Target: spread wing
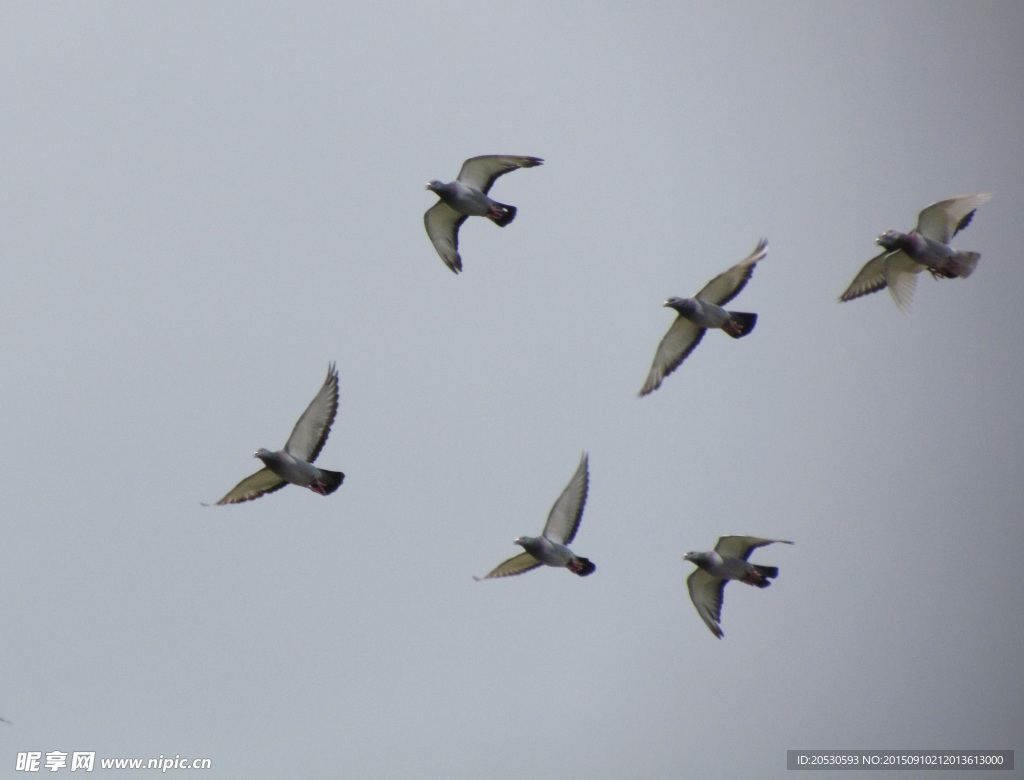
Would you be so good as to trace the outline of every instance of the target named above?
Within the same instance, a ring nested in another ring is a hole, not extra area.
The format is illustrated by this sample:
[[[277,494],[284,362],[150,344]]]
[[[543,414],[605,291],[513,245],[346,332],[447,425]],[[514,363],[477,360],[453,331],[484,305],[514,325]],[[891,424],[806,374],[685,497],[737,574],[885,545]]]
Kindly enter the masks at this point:
[[[424,215],[424,222],[427,234],[441,258],[452,271],[457,274],[462,270],[461,258],[458,252],[458,230],[468,216],[459,213],[443,201],[439,200],[436,204],[426,211]]]
[[[905,253],[901,249],[889,254],[882,263],[886,284],[895,303],[902,312],[908,313],[912,304],[918,275],[926,267],[914,261]]]
[[[522,573],[538,567],[542,564],[528,552],[523,552],[507,560],[498,566],[483,578],[474,578],[479,579],[497,578],[521,574]]]
[[[886,286],[883,264],[885,258],[889,253],[883,252],[866,263],[839,299],[844,302],[881,290]]]
[[[747,560],[751,552],[759,547],[774,543],[794,544],[793,542],[781,540],[742,536],[723,536],[717,542],[715,551],[724,558],[731,557]]]
[[[580,523],[588,491],[588,455],[584,453],[576,471],[550,511],[543,533],[549,540],[568,545],[575,536]]]
[[[687,578],[687,584],[691,600],[701,618],[716,637],[722,638],[723,633],[720,627],[721,611],[725,585],[727,581],[713,577],[702,569],[698,568]]]
[[[288,483],[265,467],[240,482],[220,500],[216,504],[221,505],[238,503],[257,498],[265,494],[271,493],[283,487]]]
[[[905,312],[909,311],[916,285],[917,275],[926,267],[915,262],[901,250],[890,252],[884,252],[868,261],[841,296],[839,301],[849,301],[867,294],[876,292],[887,287],[898,307]]]
[[[740,262],[710,281],[695,297],[718,305],[723,306],[730,301],[745,287],[753,272],[755,264],[767,256],[767,238],[762,238],[750,255]]]
[[[527,156],[497,155],[483,155],[467,159],[464,163],[457,178],[461,182],[484,193],[488,193],[495,180],[501,176],[516,169],[533,167],[543,164],[543,159]]]
[[[992,193],[974,193],[937,202],[928,206],[920,212],[916,231],[930,239],[946,244],[950,242],[953,236],[969,224],[976,208],[991,199]]]
[[[288,453],[309,463],[314,462],[324,446],[336,415],[338,402],[338,375],[334,363],[330,363],[325,381],[315,397],[297,422],[284,448]]]
[[[677,316],[658,346],[649,374],[638,395],[643,396],[658,388],[664,379],[676,369],[694,349],[705,334],[706,329],[681,316]]]

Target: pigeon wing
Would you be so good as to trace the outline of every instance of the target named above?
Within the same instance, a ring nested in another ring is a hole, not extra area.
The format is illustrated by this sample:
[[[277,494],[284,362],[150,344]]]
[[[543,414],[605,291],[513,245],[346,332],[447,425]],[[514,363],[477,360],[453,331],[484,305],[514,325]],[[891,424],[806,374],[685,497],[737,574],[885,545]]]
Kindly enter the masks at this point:
[[[587,495],[589,479],[588,470],[588,455],[583,453],[579,466],[560,496],[553,505],[544,528],[543,535],[553,541],[566,545],[571,543],[577,532],[581,519]]]
[[[954,235],[968,225],[975,209],[992,198],[992,193],[974,193],[937,202],[928,206],[920,212],[916,231],[930,239],[948,244]]]
[[[336,415],[338,402],[338,375],[334,363],[330,363],[325,381],[315,397],[297,422],[284,448],[286,452],[309,463],[314,462],[324,446]]]
[[[885,272],[883,266],[884,261],[889,252],[883,252],[866,263],[839,299],[844,302],[881,290],[886,286]]]
[[[439,200],[436,204],[426,211],[424,215],[424,222],[427,234],[441,258],[452,271],[457,274],[462,270],[461,258],[458,252],[458,230],[468,216],[461,214],[444,202]]]
[[[484,155],[467,159],[464,163],[457,178],[460,182],[476,189],[485,194],[488,193],[495,180],[499,177],[515,169],[534,167],[542,164],[543,160],[539,158],[526,156],[498,155]]]
[[[747,560],[751,552],[756,548],[774,543],[794,544],[790,541],[742,536],[722,536],[717,543],[714,551],[724,558],[732,557]]]
[[[244,502],[278,490],[288,483],[265,467],[240,482],[221,499],[216,504],[223,505]]]
[[[745,287],[753,272],[755,264],[767,256],[767,239],[762,238],[750,255],[740,262],[710,281],[695,297],[701,300],[723,306],[730,301]]]
[[[715,578],[702,569],[698,568],[687,578],[687,584],[691,600],[701,618],[716,637],[722,638],[723,633],[720,627],[721,612],[724,590],[726,581]]]
[[[676,369],[694,349],[703,337],[706,329],[681,316],[677,316],[658,346],[649,374],[638,395],[643,396],[658,388],[664,379]]]
[[[538,567],[542,564],[528,552],[523,552],[503,562],[483,578],[475,578],[478,579],[498,578],[520,574]]]
[[[916,288],[917,276],[926,267],[911,259],[903,250],[897,250],[888,254],[883,261],[882,266],[886,284],[893,299],[900,310],[904,313],[909,313]]]

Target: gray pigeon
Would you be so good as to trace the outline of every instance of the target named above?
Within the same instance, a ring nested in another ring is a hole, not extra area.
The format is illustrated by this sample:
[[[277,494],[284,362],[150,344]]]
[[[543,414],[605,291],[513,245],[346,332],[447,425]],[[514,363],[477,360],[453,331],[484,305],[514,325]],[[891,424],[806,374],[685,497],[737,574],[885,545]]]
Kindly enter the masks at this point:
[[[338,375],[334,363],[330,363],[325,382],[296,424],[284,448],[275,452],[261,448],[253,455],[264,463],[264,468],[241,481],[219,501],[218,505],[237,503],[253,499],[280,489],[289,483],[303,487],[325,496],[334,492],[344,480],[344,473],[319,468],[312,465],[324,446],[337,412],[338,396]]]
[[[699,567],[689,576],[687,583],[690,597],[700,616],[714,635],[721,639],[723,635],[720,624],[724,587],[729,580],[736,580],[761,588],[769,587],[771,579],[778,576],[778,568],[749,563],[747,559],[754,549],[773,543],[794,544],[788,541],[739,536],[723,536],[718,541],[713,551],[703,552],[690,552],[682,557]]]
[[[991,199],[992,193],[974,193],[931,204],[920,212],[916,228],[907,234],[890,230],[879,237],[876,241],[885,251],[868,261],[838,300],[848,301],[887,287],[898,308],[905,313],[909,312],[916,286],[917,276],[926,267],[934,278],[966,278],[972,273],[980,258],[980,253],[955,250],[949,244],[953,237],[970,223],[977,207]]]
[[[597,567],[588,559],[575,555],[567,546],[575,536],[582,516],[588,488],[588,457],[585,452],[575,473],[552,508],[541,536],[537,537],[520,536],[514,543],[523,547],[525,551],[502,563],[482,579],[503,577],[520,574],[543,565],[566,568],[580,576],[588,576]]]
[[[767,255],[767,239],[762,239],[749,256],[712,280],[693,298],[669,298],[664,305],[677,311],[677,318],[659,344],[650,372],[638,395],[643,396],[657,389],[665,378],[675,370],[695,348],[709,328],[718,328],[733,338],[745,336],[755,327],[757,314],[724,310],[723,306],[734,298],[745,286],[753,273],[754,265]]]
[[[471,158],[465,161],[456,180],[446,184],[434,179],[426,186],[441,199],[424,214],[424,222],[428,236],[444,262],[456,274],[462,270],[461,258],[458,252],[458,230],[468,216],[485,216],[501,227],[508,225],[515,217],[517,211],[515,207],[492,200],[487,194],[497,178],[515,169],[534,167],[542,164],[543,160],[535,157],[503,155],[484,155]]]

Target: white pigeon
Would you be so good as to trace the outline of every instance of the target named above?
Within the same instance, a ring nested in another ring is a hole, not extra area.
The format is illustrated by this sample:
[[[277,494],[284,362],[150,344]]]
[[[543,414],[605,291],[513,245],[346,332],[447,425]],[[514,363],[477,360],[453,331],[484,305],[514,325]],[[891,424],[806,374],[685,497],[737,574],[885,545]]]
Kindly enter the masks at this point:
[[[344,473],[319,468],[312,465],[324,446],[336,415],[338,402],[338,376],[334,363],[330,363],[325,382],[296,424],[284,448],[275,452],[261,448],[253,455],[264,463],[264,468],[241,481],[219,501],[218,505],[237,503],[257,498],[291,484],[307,488],[323,496],[331,494],[340,486],[344,478]]]
[[[515,169],[534,167],[542,164],[543,160],[535,157],[504,155],[484,155],[471,158],[465,161],[456,180],[446,184],[434,179],[426,187],[441,199],[423,215],[426,232],[443,261],[456,274],[462,270],[462,262],[458,250],[458,230],[468,216],[485,216],[501,228],[507,225],[515,218],[517,211],[515,207],[492,200],[487,194],[497,178]]]
[[[525,548],[523,552],[503,562],[483,578],[473,577],[478,580],[516,575],[544,565],[566,568],[580,576],[588,576],[597,567],[588,559],[575,555],[567,546],[574,538],[580,523],[588,491],[588,457],[585,452],[575,473],[552,508],[541,536],[537,537],[521,536],[513,542]]]
[[[992,193],[973,193],[931,204],[920,212],[916,228],[907,234],[890,229],[875,241],[886,250],[868,261],[838,300],[848,301],[887,287],[898,308],[905,313],[909,312],[916,286],[917,276],[926,267],[935,278],[966,278],[972,273],[981,256],[976,252],[955,250],[949,244],[953,237],[970,223],[977,207],[991,199]]]
[[[638,395],[644,396],[658,388],[664,379],[680,365],[699,343],[708,328],[717,328],[734,338],[745,336],[755,327],[757,314],[724,310],[723,306],[734,298],[745,286],[753,273],[754,265],[767,256],[767,239],[762,239],[749,256],[712,280],[692,298],[669,298],[664,305],[677,311],[677,317],[659,344],[650,372]]]
[[[688,578],[687,583],[691,599],[699,615],[716,637],[722,638],[723,633],[720,627],[722,602],[725,584],[732,579],[761,588],[769,587],[771,579],[778,575],[778,568],[749,563],[747,559],[754,549],[773,543],[794,544],[789,541],[740,536],[723,536],[718,541],[713,551],[701,552],[689,552],[682,558],[693,563],[698,567]]]

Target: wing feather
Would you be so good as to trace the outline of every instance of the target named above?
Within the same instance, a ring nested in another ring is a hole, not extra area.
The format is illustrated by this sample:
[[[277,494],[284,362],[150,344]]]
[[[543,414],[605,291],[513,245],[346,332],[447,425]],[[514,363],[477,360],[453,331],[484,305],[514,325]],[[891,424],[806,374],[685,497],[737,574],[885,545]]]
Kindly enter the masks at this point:
[[[883,265],[885,257],[890,253],[883,252],[870,260],[865,264],[839,299],[841,302],[849,301],[867,294],[877,292],[886,286],[885,275]]]
[[[464,163],[457,178],[461,182],[484,193],[488,193],[495,180],[506,173],[521,168],[535,167],[544,163],[541,158],[526,156],[500,155],[484,155],[467,159]]]
[[[639,393],[640,397],[646,395],[658,388],[664,379],[669,375],[687,358],[703,337],[706,329],[677,314],[677,317],[659,344],[648,376]]]
[[[715,551],[724,558],[731,557],[747,560],[751,552],[756,548],[775,543],[794,544],[790,541],[744,536],[723,536],[718,541],[715,547]]]
[[[216,504],[221,505],[238,503],[254,499],[266,494],[271,493],[283,487],[288,483],[265,467],[240,482],[220,500]]]
[[[458,250],[458,231],[467,216],[460,213],[443,201],[439,200],[436,204],[426,211],[424,215],[424,222],[427,234],[439,255],[448,267],[457,275],[462,269],[462,262]]]
[[[933,203],[920,212],[916,229],[922,236],[948,245],[954,235],[968,225],[975,209],[991,199],[992,194],[983,192],[969,194]]]
[[[329,366],[326,379],[317,394],[297,422],[284,448],[288,453],[309,463],[313,463],[320,453],[327,439],[336,415],[338,403],[338,374],[333,361]]]
[[[722,603],[726,581],[713,577],[702,569],[698,568],[688,577],[687,582],[688,589],[691,600],[701,618],[716,637],[722,638],[723,634],[720,625]]]
[[[762,238],[750,255],[726,271],[712,279],[695,297],[718,305],[723,306],[734,298],[744,288],[751,277],[756,263],[765,258],[767,254],[767,238]]]
[[[494,569],[484,577],[479,579],[497,578],[516,575],[520,574],[538,567],[542,564],[528,552],[523,552],[505,561]]]
[[[886,285],[895,303],[904,314],[909,313],[916,288],[917,276],[926,267],[911,259],[903,250],[897,250],[888,254],[882,264]]]
[[[588,455],[584,453],[575,473],[551,509],[542,534],[552,541],[566,545],[572,542],[578,530],[587,496],[589,480],[588,469]]]

